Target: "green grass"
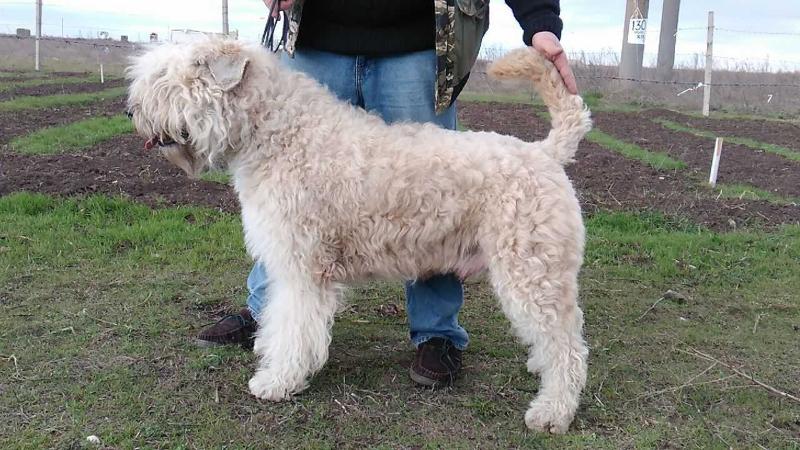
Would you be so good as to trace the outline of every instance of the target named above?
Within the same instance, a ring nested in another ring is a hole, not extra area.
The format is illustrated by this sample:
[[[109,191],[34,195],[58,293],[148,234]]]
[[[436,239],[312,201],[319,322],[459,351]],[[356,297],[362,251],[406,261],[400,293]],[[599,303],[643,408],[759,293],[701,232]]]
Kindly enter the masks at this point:
[[[11,150],[22,154],[53,154],[76,151],[91,147],[98,143],[123,134],[130,133],[134,130],[129,119],[122,115],[110,117],[96,117],[61,126],[45,128],[28,135],[14,139],[10,143]]]
[[[593,110],[597,110],[601,105],[602,100],[604,97],[603,93],[593,91],[591,92],[585,92],[581,94],[583,99],[586,106]]]
[[[543,105],[542,100],[532,93],[519,92],[515,93],[485,92],[464,91],[459,95],[458,100],[468,102],[486,102],[509,103],[520,104]]]
[[[735,120],[763,120],[777,122],[791,122],[797,120],[797,115],[787,112],[772,112],[750,113],[725,110],[715,110],[711,112],[712,117],[716,119]],[[689,110],[685,111],[680,111],[682,114],[697,118],[706,119],[706,117],[702,113],[695,110]]]
[[[0,79],[7,78],[29,77],[30,77],[30,75],[26,73],[16,72],[4,72],[0,71]]]
[[[215,183],[227,185],[231,185],[231,175],[227,171],[217,170],[212,170],[204,173],[198,177],[202,180]]]
[[[656,152],[652,152],[636,145],[618,139],[594,127],[586,136],[586,140],[595,143],[609,150],[620,154],[627,158],[640,161],[658,170],[673,170],[686,168],[686,164],[681,161],[673,159],[665,153]],[[545,111],[537,111],[537,115],[543,119],[549,121],[551,120],[549,112]]]
[[[726,369],[685,353],[691,346],[755,375],[762,382],[797,395],[798,327],[800,323],[800,227],[788,227],[769,233],[752,230],[718,235],[687,222],[655,215],[599,214],[587,220],[588,240],[581,287],[591,354],[588,382],[575,423],[567,436],[542,436],[524,430],[522,415],[538,384],[524,369],[524,349],[515,343],[485,281],[467,282],[462,322],[472,335],[463,377],[452,390],[432,391],[413,387],[406,373],[412,354],[408,344],[400,283],[368,283],[349,290],[349,306],[337,316],[329,363],[312,381],[309,390],[288,403],[272,404],[254,400],[246,390],[255,362],[254,355],[232,348],[197,349],[191,341],[198,330],[227,308],[239,308],[246,294],[244,279],[251,264],[243,249],[239,217],[200,208],[151,209],[128,201],[97,196],[75,201],[31,194],[0,196],[0,397],[0,449],[81,448],[87,435],[98,435],[107,448],[331,448],[335,447],[426,448],[791,448],[799,446],[800,405],[778,398]],[[686,295],[686,302],[664,300],[652,307],[668,288]],[[385,314],[387,304],[400,305],[400,315]]]
[[[800,205],[800,199],[778,195],[772,192],[749,185],[745,184],[733,184],[719,183],[713,190],[718,195],[725,198],[735,198],[745,200],[749,200],[766,201],[772,203],[784,205]]]
[[[6,112],[30,109],[36,109],[80,105],[120,97],[126,94],[126,87],[117,87],[98,92],[69,94],[63,94],[47,96],[25,96],[17,97],[11,100],[0,102],[0,112]]]
[[[99,76],[76,76],[74,77],[48,78],[41,78],[19,81],[4,83],[6,82],[0,82],[0,93],[16,89],[46,85],[67,85],[74,84],[97,83],[100,81]]]
[[[630,159],[640,161],[658,170],[673,170],[686,168],[686,163],[672,158],[665,153],[657,152],[652,152],[636,145],[623,141],[595,128],[587,134],[586,139],[607,149],[620,154]],[[547,121],[551,120],[549,112],[542,110],[533,111],[541,118]],[[602,96],[598,95],[594,101],[597,103]]]
[[[673,159],[665,153],[653,152],[647,150],[634,144],[623,141],[612,136],[598,129],[594,129],[587,135],[586,139],[607,149],[619,153],[627,158],[640,161],[658,170],[672,170],[685,168],[686,164],[681,161]]]
[[[582,95],[584,102],[589,109],[596,112],[639,112],[644,109],[644,105],[631,102],[611,102],[605,99],[604,93],[593,91],[579,93]]]
[[[535,94],[531,92],[486,92],[464,91],[459,95],[458,100],[468,102],[490,102],[520,104],[527,104],[537,106],[544,106],[542,100]],[[616,112],[637,112],[642,110],[641,106],[628,103],[610,103],[604,100],[603,94],[598,92],[584,92],[582,96],[586,105],[593,111]]]
[[[10,72],[0,71],[0,79],[5,78],[40,78],[48,76],[47,72],[24,71],[18,72]]]
[[[793,161],[800,161],[800,152],[792,149],[772,144],[765,143],[749,138],[730,136],[725,136],[724,139],[727,142],[740,145],[778,155]],[[676,122],[664,119],[653,119],[654,121],[671,130],[686,133],[705,138],[714,139],[719,136],[713,132],[704,130],[697,129],[680,124]]]

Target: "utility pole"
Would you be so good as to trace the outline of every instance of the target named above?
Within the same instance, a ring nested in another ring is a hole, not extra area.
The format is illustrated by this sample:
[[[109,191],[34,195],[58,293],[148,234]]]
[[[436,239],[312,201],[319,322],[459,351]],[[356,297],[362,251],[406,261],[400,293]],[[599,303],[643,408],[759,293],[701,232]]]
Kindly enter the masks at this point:
[[[619,72],[619,77],[627,79],[641,79],[644,51],[644,38],[646,34],[646,23],[649,7],[649,0],[626,0],[626,7],[623,40]]]
[[[42,14],[42,0],[37,0],[36,5],[36,27],[35,50],[35,71],[40,71],[40,42],[41,36]]]
[[[226,37],[229,33],[228,10],[228,0],[222,0],[222,32]]]
[[[705,74],[703,90],[704,90],[703,110],[703,114],[705,117],[709,117],[710,111],[711,85],[712,81],[713,57],[714,15],[714,12],[709,10],[708,15],[707,48],[706,55]]]
[[[673,74],[678,27],[680,6],[681,0],[664,0],[663,5],[657,65],[657,75],[660,81],[672,81]]]

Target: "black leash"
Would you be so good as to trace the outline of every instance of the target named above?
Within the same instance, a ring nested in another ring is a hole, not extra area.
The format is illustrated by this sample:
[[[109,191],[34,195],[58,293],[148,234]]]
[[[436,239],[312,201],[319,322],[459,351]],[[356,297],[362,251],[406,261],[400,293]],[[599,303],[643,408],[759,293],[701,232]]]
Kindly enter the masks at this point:
[[[269,14],[261,40],[262,45],[268,48],[273,52],[277,52],[280,48],[285,46],[289,30],[288,21],[288,14],[284,11],[279,11],[275,14],[280,0],[273,0],[269,9]],[[279,22],[282,22],[282,30],[278,42],[275,44],[274,36]]]

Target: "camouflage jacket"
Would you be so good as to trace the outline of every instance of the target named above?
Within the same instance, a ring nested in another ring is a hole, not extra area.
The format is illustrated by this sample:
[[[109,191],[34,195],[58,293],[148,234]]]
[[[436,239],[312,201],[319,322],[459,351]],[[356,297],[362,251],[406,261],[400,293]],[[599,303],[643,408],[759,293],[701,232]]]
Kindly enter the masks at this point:
[[[450,107],[454,99],[454,90],[468,75],[477,58],[483,36],[489,25],[489,0],[433,0],[435,4],[435,16],[436,36],[435,49],[437,57],[437,73],[435,95],[437,114]],[[293,55],[299,31],[304,0],[296,0],[289,12],[289,30],[285,47],[288,54]]]

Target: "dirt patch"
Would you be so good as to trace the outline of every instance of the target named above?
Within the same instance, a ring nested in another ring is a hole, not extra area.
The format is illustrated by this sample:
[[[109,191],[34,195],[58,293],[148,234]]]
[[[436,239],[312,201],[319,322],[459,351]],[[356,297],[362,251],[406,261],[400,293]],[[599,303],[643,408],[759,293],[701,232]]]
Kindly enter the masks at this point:
[[[126,80],[118,79],[101,82],[73,84],[68,83],[62,84],[48,84],[14,89],[6,92],[0,93],[0,101],[5,101],[22,96],[42,96],[96,92],[116,87],[123,86]]]
[[[31,133],[43,128],[63,125],[85,119],[101,116],[112,116],[122,113],[125,108],[125,97],[119,97],[81,106],[73,106],[25,110],[6,112],[0,112],[0,149],[5,152],[5,147],[13,138]]]
[[[743,119],[732,120],[694,117],[686,115],[673,111],[661,109],[645,111],[641,116],[649,118],[661,118],[673,121],[692,128],[712,132],[721,137],[745,137],[761,142],[785,147],[800,152],[800,126],[792,123],[767,120]]]
[[[699,177],[706,177],[710,168],[713,152],[713,140],[670,130],[643,117],[638,113],[613,113],[601,112],[594,115],[596,127],[624,141],[635,144],[652,152],[663,152],[686,163]],[[750,148],[745,146],[727,143],[724,148],[724,154],[720,166],[718,179],[722,183],[746,183],[782,196],[800,197],[800,164],[779,156]]]
[[[191,180],[157,153],[142,151],[142,139],[134,135],[127,135],[103,143],[86,153],[45,156],[32,156],[7,153],[3,155],[3,163],[0,167],[0,196],[16,191],[29,191],[60,195],[81,195],[97,193],[124,196],[153,206],[174,205],[200,205],[230,212],[238,212],[238,203],[231,187],[215,183],[198,180]]]
[[[47,156],[30,156],[4,154],[0,172],[0,195],[23,190],[62,195],[78,195],[94,193],[121,195],[155,206],[186,204],[202,205],[230,212],[238,212],[238,203],[230,187],[209,182],[191,180],[156,153],[141,150],[141,139],[133,135],[127,135],[106,142],[84,153]],[[590,213],[603,210],[658,211],[671,215],[685,217],[714,230],[728,230],[738,227],[756,225],[770,227],[788,223],[800,223],[800,208],[757,201],[717,199],[713,192],[700,187],[689,171],[659,171],[588,142],[584,142],[577,156],[577,162],[566,168],[581,198],[583,209]],[[459,118],[471,128],[513,135],[529,141],[543,139],[550,129],[550,124],[539,118],[530,106],[507,104],[460,103]],[[15,131],[31,131],[43,125],[64,123],[77,120],[76,115],[85,116],[116,114],[122,110],[124,99],[79,109],[39,111],[40,117],[27,117]],[[636,117],[605,116],[600,119],[614,134],[619,133],[625,137],[640,129],[624,123],[616,125],[614,120],[637,121]],[[657,142],[668,142],[675,146],[682,146],[683,136],[666,133]],[[752,160],[765,156],[748,150]],[[649,120],[637,119],[653,125]]]
[[[687,217],[695,222],[716,230],[729,230],[733,228],[758,224],[769,227],[787,223],[800,223],[800,207],[777,205],[766,202],[718,199],[706,191],[700,190],[690,178],[678,171],[659,171],[588,142],[584,141],[576,157],[576,162],[566,168],[579,194],[583,208],[589,212],[604,210],[653,210],[672,215]],[[470,129],[492,131],[513,135],[528,141],[543,139],[549,130],[549,124],[538,117],[529,105],[459,103],[459,117]]]

